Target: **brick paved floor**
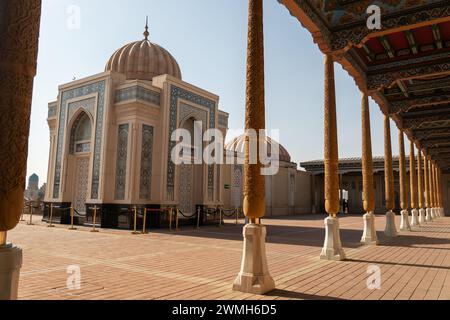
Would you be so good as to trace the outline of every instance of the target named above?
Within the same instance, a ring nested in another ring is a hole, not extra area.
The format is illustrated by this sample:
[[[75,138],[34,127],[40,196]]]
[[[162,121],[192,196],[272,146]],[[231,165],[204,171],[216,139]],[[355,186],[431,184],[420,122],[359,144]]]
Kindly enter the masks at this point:
[[[323,217],[315,215],[264,220],[268,227],[267,254],[270,271],[276,282],[277,289],[265,296],[238,293],[231,290],[232,283],[240,267],[242,248],[242,225],[236,226],[231,223],[221,228],[212,226],[196,230],[187,227],[179,233],[157,231],[147,235],[132,235],[127,231],[103,230],[98,233],[91,233],[85,228],[75,231],[68,231],[64,225],[49,229],[44,225],[28,226],[23,222],[14,230],[8,233],[8,240],[23,247],[24,260],[20,280],[19,299],[446,299],[450,299],[450,218],[443,218],[413,232],[403,233],[397,239],[386,239],[383,234],[385,220],[383,216],[377,216],[377,228],[381,242],[379,246],[359,246],[362,233],[363,221],[361,216],[341,216],[341,237],[349,260],[342,262],[323,261],[318,258],[324,239]],[[68,265],[80,265],[83,284],[80,290],[69,291],[66,287]],[[372,265],[380,266],[382,277],[381,290],[371,290],[367,288],[368,268]]]

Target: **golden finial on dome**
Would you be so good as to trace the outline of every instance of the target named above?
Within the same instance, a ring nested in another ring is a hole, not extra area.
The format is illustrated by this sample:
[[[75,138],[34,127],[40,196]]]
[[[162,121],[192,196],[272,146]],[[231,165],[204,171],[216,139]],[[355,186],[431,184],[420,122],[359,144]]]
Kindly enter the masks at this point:
[[[146,17],[146,21],[145,32],[143,34],[145,38],[145,40],[148,40],[149,35],[148,28],[148,16]]]

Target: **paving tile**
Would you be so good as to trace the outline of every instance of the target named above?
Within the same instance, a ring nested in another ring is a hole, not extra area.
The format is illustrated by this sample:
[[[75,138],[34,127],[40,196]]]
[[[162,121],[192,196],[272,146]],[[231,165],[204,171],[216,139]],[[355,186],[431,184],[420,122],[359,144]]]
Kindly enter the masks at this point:
[[[340,217],[341,237],[347,257],[347,261],[325,261],[319,259],[324,236],[323,215],[303,215],[264,220],[268,230],[267,243],[267,256],[270,272],[276,282],[277,290],[263,296],[232,291],[232,284],[240,268],[242,249],[242,221],[238,226],[231,220],[221,228],[209,225],[198,230],[186,228],[176,233],[165,230],[151,230],[149,235],[133,235],[127,231],[101,229],[99,233],[91,233],[88,228],[81,227],[76,231],[69,231],[66,226],[47,227],[35,217],[36,226],[28,226],[24,222],[8,234],[8,239],[23,248],[23,260],[19,288],[19,299],[80,300],[116,300],[157,299],[204,300],[209,299],[244,300],[292,300],[331,299],[406,300],[411,299],[450,300],[450,218],[442,218],[410,232],[402,232],[398,238],[388,238],[383,235],[385,218],[377,215],[376,226],[380,240],[379,246],[364,246],[360,244],[363,223],[362,216],[348,215]],[[81,271],[81,288],[73,290],[67,288],[68,266],[79,266]],[[371,290],[367,287],[368,271],[371,266],[379,266],[381,274],[381,288]]]

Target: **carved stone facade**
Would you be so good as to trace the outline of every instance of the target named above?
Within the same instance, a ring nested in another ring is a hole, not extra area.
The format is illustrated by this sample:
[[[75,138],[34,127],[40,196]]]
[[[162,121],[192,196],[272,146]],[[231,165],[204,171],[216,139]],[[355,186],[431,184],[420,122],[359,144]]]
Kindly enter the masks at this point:
[[[118,130],[117,149],[116,165],[115,188],[115,200],[125,200],[126,185],[127,177],[127,169],[128,165],[127,160],[128,158],[129,124],[120,124]]]

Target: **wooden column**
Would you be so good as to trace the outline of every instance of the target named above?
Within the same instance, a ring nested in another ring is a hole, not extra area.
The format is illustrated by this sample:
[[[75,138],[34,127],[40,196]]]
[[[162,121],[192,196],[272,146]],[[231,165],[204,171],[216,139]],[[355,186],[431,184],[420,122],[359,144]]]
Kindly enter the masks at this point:
[[[345,254],[341,244],[339,223],[337,216],[340,208],[339,193],[339,169],[338,148],[335,89],[334,64],[332,57],[326,54],[324,58],[325,76],[325,94],[324,117],[324,164],[325,168],[324,177],[324,183],[325,209],[329,216],[325,221],[325,239],[324,244],[320,258],[328,260],[345,260]]]
[[[377,235],[375,227],[375,217],[374,212],[375,208],[374,193],[373,160],[372,155],[370,120],[369,99],[366,91],[362,91],[362,163],[363,185],[363,208],[366,213],[363,217],[364,221],[364,230],[361,242],[365,244],[377,244]]]
[[[338,147],[336,109],[334,65],[331,55],[325,55],[325,108],[324,127],[325,131],[324,136],[324,166],[325,204],[325,209],[328,214],[333,217],[336,217],[339,211],[339,170]]]
[[[443,201],[443,195],[442,178],[442,173],[440,167],[438,170],[438,176],[439,192],[440,198],[439,196],[440,202],[440,207],[442,211],[444,206]],[[442,214],[444,213],[442,212],[441,212]]]
[[[406,164],[404,142],[404,136],[403,132],[399,129],[399,139],[400,157],[399,161],[400,167],[400,203],[402,211],[401,214],[401,220],[400,231],[410,231],[411,227],[409,219],[409,214],[408,210],[409,206],[408,201],[408,191],[406,169]]]
[[[419,217],[419,213],[418,208],[419,210],[418,199],[418,188],[417,177],[416,164],[415,149],[414,142],[410,139],[410,179],[411,209],[412,207],[411,213],[412,217],[411,222],[411,226],[418,227],[420,226]]]
[[[434,171],[434,167],[433,162],[430,156],[429,157],[429,171],[430,189],[430,199],[431,203],[430,204],[431,208],[435,208],[435,183],[434,178],[435,180]],[[433,217],[434,219],[434,216]]]
[[[403,211],[408,210],[408,191],[406,177],[406,162],[405,153],[404,140],[404,136],[403,132],[399,129],[399,155],[400,153],[399,162],[399,173],[400,195],[400,204],[401,208]]]
[[[418,204],[420,209],[425,209],[424,184],[424,180],[422,166],[422,154],[419,146],[418,148],[417,168],[418,176]]]
[[[233,290],[253,294],[264,294],[271,291],[275,288],[275,284],[269,272],[268,268],[265,244],[266,232],[266,227],[260,223],[260,218],[265,215],[265,178],[260,171],[263,167],[259,158],[256,164],[251,163],[249,136],[247,135],[246,139],[245,154],[244,204],[243,206],[244,212],[250,223],[243,227],[244,242],[241,269],[233,284]],[[246,82],[246,105],[245,126],[247,130],[256,130],[259,136],[259,130],[265,129],[264,64],[263,8],[263,0],[249,0],[248,29],[247,65]],[[265,137],[258,137],[259,140],[265,139]]]
[[[0,0],[0,151],[0,236],[1,246],[6,240],[6,232],[14,228],[19,223],[23,205],[23,194],[25,187],[25,181],[31,108],[33,84],[33,80],[36,73],[41,6],[41,0]]]
[[[385,115],[384,118],[384,142],[385,164],[385,186],[386,208],[388,212],[393,211],[395,207],[394,179],[393,167],[392,160],[392,150],[391,137],[390,120],[389,116]]]
[[[413,209],[418,209],[418,186],[417,181],[416,162],[414,144],[412,140],[410,142],[410,177],[411,207]]]
[[[436,164],[436,181],[437,199],[437,206],[439,209],[442,205],[441,206],[442,198],[440,182],[440,170],[437,163]]]
[[[433,213],[432,205],[433,207],[432,200],[432,187],[431,178],[432,174],[430,166],[430,157],[429,155],[425,155],[424,160],[425,177],[426,197],[426,207],[427,205],[426,214],[426,222],[430,222],[433,221],[433,216],[432,211]]]
[[[442,178],[442,173],[440,168],[438,168],[438,180],[439,204],[439,213],[441,217],[443,217],[445,216],[443,199],[443,195]]]
[[[386,216],[386,220],[385,235],[389,237],[396,237],[398,233],[396,225],[396,217],[393,211],[395,207],[394,180],[392,157],[391,130],[390,127],[390,119],[388,115],[384,115],[384,142],[385,164],[384,162],[385,170],[385,187],[386,209],[387,211]]]
[[[249,0],[249,22],[248,37],[247,60],[246,97],[246,105],[245,126],[246,130],[256,130],[258,135],[260,129],[265,129],[265,99],[264,76],[264,46],[263,23],[263,0]],[[249,138],[247,135],[245,150],[244,181],[244,199],[243,206],[244,214],[254,223],[265,215],[265,177],[261,175],[262,164],[259,160],[259,151],[257,164],[249,164],[251,158],[249,153],[250,149]]]
[[[437,179],[437,166],[435,161],[432,161],[433,173],[433,178],[434,196],[434,208],[436,208],[436,210],[439,206],[438,202],[439,202],[438,186]],[[436,211],[435,214],[436,216]]]
[[[418,151],[417,163],[418,171],[417,169],[418,175],[418,194],[419,216],[419,224],[421,225],[426,223],[426,207],[425,198],[424,191],[425,193],[424,182],[424,173],[422,169],[423,166],[422,153],[420,146],[418,143],[417,147]]]
[[[369,101],[367,93],[363,91],[362,96],[362,164],[363,186],[363,194],[364,198],[363,203],[363,207],[366,213],[373,213],[375,209],[374,192],[373,162],[372,152],[371,135],[370,120]]]
[[[425,204],[427,209],[431,208],[431,194],[430,190],[429,169],[429,163],[427,155],[425,155],[423,159],[424,163],[424,175],[425,195]]]
[[[434,181],[434,170],[431,157],[430,155],[427,156],[428,164],[428,171],[429,191],[429,209],[427,209],[427,221],[431,221],[436,218],[435,215],[435,193],[434,186],[435,188]]]

